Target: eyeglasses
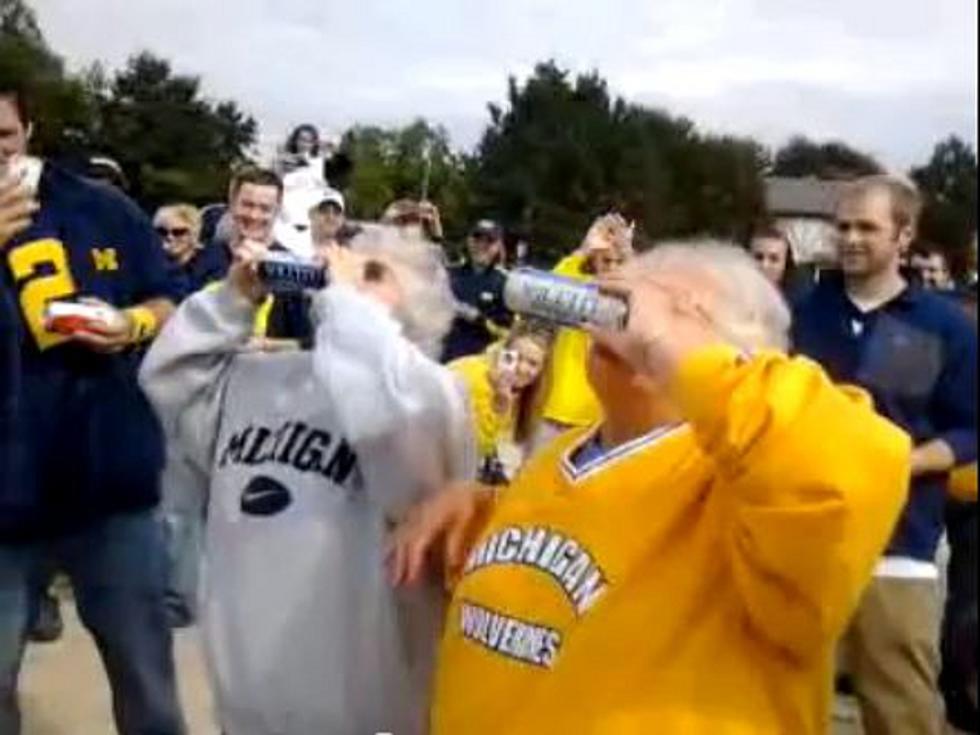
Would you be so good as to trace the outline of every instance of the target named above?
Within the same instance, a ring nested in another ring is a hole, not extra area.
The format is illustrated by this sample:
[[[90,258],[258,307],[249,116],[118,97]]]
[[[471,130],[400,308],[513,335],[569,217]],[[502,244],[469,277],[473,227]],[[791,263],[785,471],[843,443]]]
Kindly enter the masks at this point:
[[[175,238],[183,238],[190,234],[190,229],[186,227],[166,228],[168,227],[159,226],[154,228],[156,233],[163,239]]]

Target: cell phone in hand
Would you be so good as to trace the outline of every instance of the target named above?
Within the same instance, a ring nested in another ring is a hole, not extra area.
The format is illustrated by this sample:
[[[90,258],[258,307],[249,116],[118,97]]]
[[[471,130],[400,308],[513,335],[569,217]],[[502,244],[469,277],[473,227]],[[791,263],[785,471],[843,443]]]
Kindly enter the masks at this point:
[[[509,349],[505,349],[500,352],[498,359],[498,373],[506,384],[511,385],[516,381],[516,376],[519,359],[519,356],[516,350]]]

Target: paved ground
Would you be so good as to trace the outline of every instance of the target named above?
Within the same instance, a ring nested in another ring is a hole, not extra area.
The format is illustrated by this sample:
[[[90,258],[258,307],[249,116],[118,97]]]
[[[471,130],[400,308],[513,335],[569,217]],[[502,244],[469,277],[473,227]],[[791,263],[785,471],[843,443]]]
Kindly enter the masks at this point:
[[[67,627],[65,636],[55,644],[29,646],[21,686],[21,698],[25,721],[24,735],[109,735],[113,733],[109,695],[93,644],[78,622],[73,606],[68,602],[63,605]],[[217,735],[211,714],[211,702],[196,629],[178,633],[176,651],[181,698],[191,735]],[[842,700],[838,702],[834,735],[861,735],[853,703]]]
[[[24,735],[112,735],[115,731],[112,725],[110,696],[94,645],[79,624],[73,605],[67,602],[62,608],[66,618],[66,634],[58,643],[29,646],[21,683],[21,700],[24,717]],[[218,735],[212,722],[210,697],[196,629],[179,632],[176,643],[176,656],[181,698],[191,735]]]

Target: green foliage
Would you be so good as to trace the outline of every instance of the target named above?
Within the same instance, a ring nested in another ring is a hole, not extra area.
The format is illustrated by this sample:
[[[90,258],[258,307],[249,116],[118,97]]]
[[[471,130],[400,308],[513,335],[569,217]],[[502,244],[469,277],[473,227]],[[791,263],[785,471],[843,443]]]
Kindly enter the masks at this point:
[[[199,78],[174,74],[169,63],[148,53],[143,53],[132,58],[124,69],[117,73],[106,88],[98,91],[100,118],[99,138],[103,151],[117,160],[140,186],[135,192],[144,203],[154,206],[167,201],[182,200],[204,203],[224,197],[231,167],[244,158],[244,152],[255,140],[258,125],[232,102],[215,103],[202,98]]]
[[[428,178],[428,198],[438,204],[449,237],[460,235],[465,230],[468,211],[468,185],[465,158],[452,151],[446,130],[419,119],[403,128],[387,129],[370,126],[355,126],[345,134],[340,148],[355,162],[347,192],[349,209],[354,217],[371,220],[379,218],[388,204],[400,197],[420,199],[425,176],[427,155],[430,163]]]
[[[61,59],[47,47],[31,9],[20,0],[0,0],[0,78],[26,82],[32,92],[35,124],[34,147],[47,157],[79,160],[93,154],[110,155],[122,165],[132,183],[134,196],[149,208],[174,199],[202,203],[224,198],[231,165],[241,161],[256,138],[257,124],[232,102],[213,102],[202,97],[199,78],[174,74],[168,62],[145,52],[131,58],[126,67],[110,77],[98,64],[78,75],[67,74]]]
[[[925,204],[920,229],[920,237],[948,248],[954,265],[962,267],[968,245],[977,230],[977,187],[978,165],[975,151],[967,144],[955,136],[951,136],[936,145],[929,162],[925,166],[913,168],[910,175],[920,188],[925,198]]]
[[[606,82],[594,72],[571,79],[566,72],[550,62],[538,65],[523,87],[511,79],[506,110],[491,105],[491,122],[480,145],[475,166],[473,200],[476,210],[497,216],[506,224],[522,231],[537,254],[553,260],[576,247],[591,220],[603,211],[615,208],[636,221],[642,234],[658,238],[702,233],[730,238],[744,233],[763,210],[762,170],[765,164],[765,151],[752,141],[703,135],[687,120],[611,98]]]
[[[34,11],[22,0],[0,0],[0,36],[7,37],[16,37],[30,44],[40,47],[44,46],[43,38]]]
[[[47,48],[32,10],[20,0],[0,0],[0,84],[26,84],[30,92],[33,116],[35,121],[34,144],[49,155],[68,156],[79,153],[91,142],[93,121],[96,113],[93,102],[82,82],[66,75],[62,60]]]
[[[883,168],[873,157],[857,150],[840,141],[817,143],[798,135],[792,139],[776,153],[772,174],[777,176],[796,177],[814,177],[822,179],[841,179],[883,173]]]
[[[356,125],[345,134],[341,148],[355,162],[346,193],[352,216],[375,220],[395,198],[420,198],[428,160],[428,197],[440,207],[448,239],[457,242],[476,218],[492,217],[530,241],[536,260],[555,260],[575,247],[595,215],[614,208],[636,221],[641,241],[698,234],[741,239],[764,211],[762,174],[835,178],[881,172],[881,166],[870,156],[839,142],[818,143],[797,136],[773,156],[752,139],[708,135],[697,130],[691,121],[615,98],[597,72],[573,77],[553,62],[544,62],[522,84],[511,78],[506,103],[489,106],[489,122],[476,151],[470,156],[452,150],[446,129],[421,119],[398,129]],[[206,100],[197,77],[175,74],[168,62],[145,52],[111,75],[97,64],[79,74],[68,74],[61,59],[46,45],[35,16],[24,0],[0,0],[0,79],[29,80],[35,92],[35,146],[48,157],[103,154],[117,158],[134,184],[134,194],[147,208],[173,199],[202,203],[223,199],[230,168],[243,159],[256,138],[257,124],[233,102]],[[977,228],[977,164],[975,152],[956,137],[939,143],[929,163],[910,172],[926,195],[922,236],[960,251]]]

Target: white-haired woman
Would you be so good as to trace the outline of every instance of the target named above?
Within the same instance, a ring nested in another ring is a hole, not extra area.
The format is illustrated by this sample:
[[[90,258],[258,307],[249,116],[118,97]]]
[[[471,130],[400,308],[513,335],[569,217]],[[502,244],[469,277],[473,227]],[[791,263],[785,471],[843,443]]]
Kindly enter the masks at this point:
[[[331,284],[313,297],[313,319],[318,324],[312,352],[243,354],[256,308],[266,294],[254,267],[262,251],[247,246],[239,251],[223,286],[193,296],[182,306],[145,359],[141,378],[171,441],[179,442],[209,479],[205,588],[200,608],[220,723],[226,735],[272,735],[282,733],[423,733],[442,599],[437,587],[397,595],[386,587],[382,567],[386,533],[415,503],[454,478],[475,477],[476,462],[464,397],[448,371],[433,360],[452,317],[453,305],[439,253],[433,246],[373,227],[352,240],[351,249],[328,248]]]
[[[629,298],[631,315],[624,334],[595,334],[587,372],[604,411],[600,425],[566,434],[535,456],[512,485],[499,494],[472,488],[449,490],[421,508],[395,548],[392,571],[395,582],[417,579],[430,548],[444,543],[446,566],[458,575],[438,661],[432,735],[530,735],[538,733],[657,733],[661,735],[816,735],[825,733],[830,716],[832,651],[898,519],[908,484],[910,439],[876,412],[867,397],[835,386],[817,364],[785,355],[788,309],[746,253],[729,246],[662,245],[603,284]]]

